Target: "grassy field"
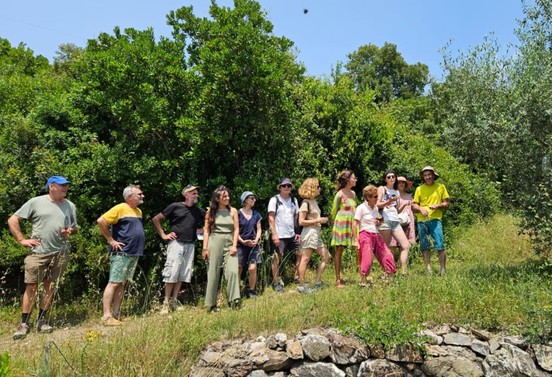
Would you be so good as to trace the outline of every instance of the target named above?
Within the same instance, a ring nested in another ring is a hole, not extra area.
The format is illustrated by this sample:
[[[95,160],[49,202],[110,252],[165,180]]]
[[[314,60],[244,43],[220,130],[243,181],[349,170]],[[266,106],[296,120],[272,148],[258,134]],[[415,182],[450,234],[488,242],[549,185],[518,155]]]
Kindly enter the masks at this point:
[[[214,340],[233,338],[252,338],[281,331],[293,336],[299,329],[317,326],[331,326],[355,333],[368,341],[386,345],[411,341],[422,323],[447,323],[524,335],[535,341],[550,340],[552,336],[552,262],[534,256],[526,238],[519,236],[512,217],[498,216],[489,221],[477,224],[459,235],[449,248],[448,271],[446,276],[428,275],[424,271],[419,253],[413,252],[408,277],[397,276],[387,283],[380,279],[382,269],[374,263],[374,284],[368,288],[358,287],[358,274],[352,269],[346,272],[347,287],[343,289],[334,288],[333,266],[329,266],[324,276],[328,286],[312,295],[300,295],[290,284],[283,295],[268,289],[256,299],[244,301],[242,309],[234,310],[224,307],[221,313],[208,314],[202,306],[186,306],[184,310],[164,317],[156,313],[130,318],[121,328],[103,328],[95,318],[99,315],[97,303],[84,311],[67,306],[64,316],[69,319],[73,315],[81,319],[67,322],[75,324],[46,335],[30,334],[25,340],[14,342],[10,339],[20,310],[14,306],[6,306],[0,312],[0,355],[8,351],[12,376],[47,376],[54,375],[113,376],[130,375],[134,376],[185,375],[195,362],[202,348]],[[314,272],[310,270],[308,280],[313,280]],[[433,256],[435,271],[438,264]]]

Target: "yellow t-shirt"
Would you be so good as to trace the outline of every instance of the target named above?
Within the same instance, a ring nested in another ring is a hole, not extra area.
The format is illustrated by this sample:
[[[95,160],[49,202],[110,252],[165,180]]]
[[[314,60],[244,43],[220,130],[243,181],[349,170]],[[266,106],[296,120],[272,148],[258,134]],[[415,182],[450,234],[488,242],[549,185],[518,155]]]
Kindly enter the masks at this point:
[[[442,209],[440,208],[432,210],[429,207],[434,204],[440,204],[450,197],[444,185],[437,183],[435,183],[430,186],[424,184],[416,188],[414,198],[414,202],[419,204],[419,206],[428,210],[428,216],[424,217],[421,213],[417,212],[417,221],[427,221],[435,219],[442,220]]]

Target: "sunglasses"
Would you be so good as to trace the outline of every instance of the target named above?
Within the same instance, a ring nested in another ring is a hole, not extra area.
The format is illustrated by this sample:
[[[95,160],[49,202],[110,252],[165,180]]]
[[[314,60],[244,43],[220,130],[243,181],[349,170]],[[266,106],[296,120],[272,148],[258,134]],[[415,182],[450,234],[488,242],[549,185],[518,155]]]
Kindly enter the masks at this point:
[[[378,196],[376,195],[369,195],[368,198],[376,198],[376,200]]]
[[[385,179],[392,179],[396,177],[393,175],[389,175],[385,177],[387,178]]]
[[[291,188],[293,186],[290,184],[284,184],[279,187],[287,188]]]

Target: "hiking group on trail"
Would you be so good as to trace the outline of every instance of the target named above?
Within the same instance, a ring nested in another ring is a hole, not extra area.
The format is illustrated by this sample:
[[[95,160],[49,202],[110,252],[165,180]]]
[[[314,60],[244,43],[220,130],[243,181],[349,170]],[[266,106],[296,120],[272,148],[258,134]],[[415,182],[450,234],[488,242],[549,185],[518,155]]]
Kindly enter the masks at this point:
[[[402,274],[407,274],[408,255],[411,245],[416,242],[417,231],[426,271],[431,274],[430,249],[432,245],[438,255],[441,276],[446,273],[446,255],[442,223],[443,210],[449,207],[449,196],[445,186],[435,181],[440,177],[432,166],[426,166],[419,172],[423,184],[416,188],[414,197],[407,193],[414,183],[390,170],[385,172],[382,186],[367,185],[362,191],[362,202],[358,203],[354,188],[358,179],[352,171],[344,170],[337,175],[336,190],[329,218],[323,215],[316,199],[322,193],[318,178],[307,178],[298,189],[301,203],[291,194],[294,187],[290,178],[282,178],[277,185],[278,194],[269,199],[267,214],[270,245],[266,259],[271,259],[272,287],[277,292],[284,293],[285,285],[281,275],[282,265],[286,253],[294,257],[294,282],[299,293],[310,294],[323,286],[322,275],[331,256],[322,236],[322,226],[332,224],[330,247],[335,250],[333,258],[337,288],[346,287],[341,275],[342,254],[346,248],[355,248],[361,288],[371,283],[370,271],[375,256],[382,267],[385,278],[396,273],[397,267],[392,250],[399,248],[398,260]],[[195,258],[195,244],[198,239],[202,242],[201,256],[208,268],[204,305],[209,312],[221,311],[217,299],[223,273],[226,284],[228,306],[237,310],[241,305],[240,279],[243,271],[247,271],[248,278],[243,297],[256,298],[258,269],[263,259],[261,244],[261,215],[254,207],[258,196],[249,190],[240,195],[241,209],[231,207],[229,190],[223,185],[213,191],[207,211],[198,207],[199,187],[189,184],[182,191],[183,201],[172,203],[152,218],[155,230],[167,244],[167,256],[161,275],[165,284],[161,315],[183,308],[178,298],[183,283],[191,283]],[[10,231],[19,244],[27,249],[28,253],[24,261],[25,285],[21,306],[21,320],[13,336],[14,340],[23,339],[31,331],[30,318],[40,284],[43,283],[36,328],[37,332],[48,333],[54,329],[49,324],[48,313],[57,284],[68,262],[71,236],[79,230],[75,205],[66,198],[71,182],[63,176],[51,176],[44,187],[48,194],[31,198],[7,220]],[[145,237],[142,212],[139,207],[145,199],[140,186],[130,185],[123,189],[123,200],[97,219],[98,228],[109,244],[109,279],[104,291],[102,323],[107,326],[121,326],[121,308],[126,284],[132,279],[140,256],[144,254]],[[304,277],[313,251],[321,256],[314,284],[310,287]],[[31,234],[27,239],[19,226],[22,219],[31,222]],[[168,231],[163,226],[165,221],[170,222]]]

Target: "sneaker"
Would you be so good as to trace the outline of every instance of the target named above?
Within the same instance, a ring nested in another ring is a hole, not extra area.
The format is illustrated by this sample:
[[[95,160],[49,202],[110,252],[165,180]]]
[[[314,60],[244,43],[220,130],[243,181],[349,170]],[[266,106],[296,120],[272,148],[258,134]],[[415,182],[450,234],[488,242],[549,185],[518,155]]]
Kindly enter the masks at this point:
[[[443,267],[440,271],[440,276],[444,276],[446,273],[446,271]]]
[[[164,303],[161,308],[160,313],[162,315],[168,315],[170,312],[170,307],[168,303]]]
[[[277,283],[273,285],[274,290],[279,293],[283,293],[284,292],[284,288],[283,284],[279,283]]]
[[[229,304],[230,308],[237,310],[241,308],[241,300],[240,298],[236,298],[231,302]]]
[[[257,297],[256,293],[254,289],[249,289],[246,293],[246,297],[250,299],[256,298]]]
[[[429,266],[427,266],[426,271],[428,275],[432,275],[433,273],[433,271],[431,267]]]
[[[307,286],[300,286],[296,288],[299,293],[305,294],[309,294],[313,293],[313,290]]]
[[[176,299],[172,299],[170,302],[170,309],[174,311],[180,311],[184,310],[184,307],[180,301]]]
[[[15,340],[24,339],[30,331],[30,328],[28,324],[24,323],[20,323],[17,328],[16,332],[14,333],[13,338]]]
[[[323,286],[323,282],[319,281],[320,282],[316,282],[314,285],[314,289],[316,289],[317,290],[322,288]]]
[[[220,308],[217,306],[212,306],[209,310],[210,313],[216,313],[220,312]]]
[[[110,316],[106,318],[102,318],[102,320],[101,320],[103,325],[109,327],[119,326],[122,325],[123,322],[120,321],[116,319],[111,316]]]
[[[53,330],[53,328],[47,323],[45,321],[39,320],[37,326],[37,332],[42,333],[51,333]]]

